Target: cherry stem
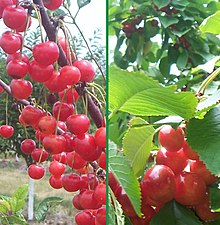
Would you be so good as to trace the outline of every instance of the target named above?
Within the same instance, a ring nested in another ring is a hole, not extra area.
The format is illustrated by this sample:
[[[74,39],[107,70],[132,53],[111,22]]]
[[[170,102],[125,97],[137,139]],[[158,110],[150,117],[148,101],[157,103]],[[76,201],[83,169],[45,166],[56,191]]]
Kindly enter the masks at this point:
[[[5,114],[6,118],[6,125],[8,125],[8,94],[6,94],[5,103],[5,113],[6,115]]]
[[[196,94],[196,96],[202,96],[204,94],[205,90],[209,85],[220,73],[220,68],[217,69],[203,81],[198,90]]]

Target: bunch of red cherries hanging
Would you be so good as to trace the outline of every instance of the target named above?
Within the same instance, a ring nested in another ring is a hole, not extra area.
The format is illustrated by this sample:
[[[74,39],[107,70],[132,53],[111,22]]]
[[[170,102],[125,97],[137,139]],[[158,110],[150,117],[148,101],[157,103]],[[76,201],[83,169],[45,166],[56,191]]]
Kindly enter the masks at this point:
[[[52,93],[57,93],[59,100],[54,102],[51,113],[36,104],[26,104],[21,110],[19,121],[22,126],[27,126],[31,127],[35,130],[38,143],[38,148],[34,139],[27,138],[23,140],[20,147],[22,152],[30,155],[35,163],[30,165],[28,169],[28,175],[33,179],[41,179],[45,173],[44,162],[52,155],[52,160],[49,164],[49,172],[51,175],[49,179],[49,183],[53,188],[58,189],[62,188],[69,192],[80,192],[73,197],[72,203],[75,208],[82,211],[77,214],[75,218],[77,225],[83,225],[88,224],[101,225],[105,224],[106,211],[105,207],[106,203],[106,190],[105,177],[98,175],[100,171],[104,171],[106,167],[106,157],[105,153],[106,143],[106,130],[104,120],[102,126],[98,128],[94,134],[89,133],[90,125],[90,118],[85,114],[77,114],[75,111],[75,105],[78,100],[79,96],[75,88],[77,84],[86,83],[93,81],[96,72],[91,62],[84,60],[76,60],[74,54],[69,48],[68,43],[64,37],[58,37],[58,43],[51,41],[43,41],[35,45],[31,51],[31,58],[22,52],[24,45],[24,35],[31,24],[31,18],[27,11],[18,1],[6,0],[0,1],[0,16],[9,30],[4,32],[0,38],[0,46],[7,55],[6,66],[7,75],[12,79],[9,85],[12,97],[22,102],[31,97],[34,82],[40,83]],[[4,138],[10,138],[14,132],[14,128],[7,124],[0,126],[0,136]],[[50,1],[43,1],[45,7],[50,10],[54,10],[60,7],[62,0],[52,0]],[[59,45],[65,54],[69,64],[59,68],[57,63],[60,53]],[[29,80],[25,79],[29,76]]]
[[[191,208],[200,219],[205,222],[216,220],[220,213],[212,212],[210,206],[210,198],[208,190],[208,186],[216,182],[219,178],[211,173],[206,167],[206,166],[199,158],[198,153],[189,146],[185,138],[185,135],[182,128],[179,126],[176,130],[169,125],[164,125],[159,132],[158,139],[161,146],[156,155],[155,165],[148,169],[140,182],[142,199],[141,210],[143,215],[141,218],[137,216],[125,191],[119,184],[111,172],[109,174],[109,184],[119,202],[122,206],[123,211],[126,216],[129,217],[133,225],[149,225],[152,218],[167,202],[174,200],[183,205]]]

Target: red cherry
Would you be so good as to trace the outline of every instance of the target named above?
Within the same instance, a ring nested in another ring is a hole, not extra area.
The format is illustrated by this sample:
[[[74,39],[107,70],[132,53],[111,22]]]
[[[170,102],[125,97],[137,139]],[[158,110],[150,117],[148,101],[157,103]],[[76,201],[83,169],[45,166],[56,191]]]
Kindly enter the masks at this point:
[[[198,153],[194,150],[191,149],[191,148],[185,140],[184,141],[182,148],[183,147],[184,154],[190,159],[194,160],[198,160],[199,158]]]
[[[66,84],[62,82],[61,78],[60,77],[60,73],[56,71],[54,71],[52,75],[49,80],[48,79],[45,83],[46,88],[47,87],[49,91],[54,92],[58,92],[62,91],[66,88]]]
[[[79,190],[80,188],[80,179],[79,175],[75,174],[65,174],[62,178],[62,184],[64,189],[69,192],[74,192]]]
[[[97,187],[98,183],[98,180],[94,173],[89,173],[81,175],[80,180],[80,190],[89,189],[93,190]]]
[[[9,54],[7,57],[6,62],[7,65],[10,61],[15,60],[20,60],[20,56],[21,57],[21,61],[27,63],[25,64],[29,64],[29,59],[27,55],[23,53],[22,54],[19,52],[17,52],[13,54]]]
[[[158,152],[156,158],[156,164],[161,165],[165,165],[172,169],[172,170],[176,176],[177,175],[182,172],[187,165],[188,164],[188,160],[184,153],[182,149],[178,151],[174,152],[167,151],[165,148],[161,148]]]
[[[48,152],[47,152],[43,149],[39,148],[35,148],[32,152],[31,155],[32,159],[36,162],[41,162],[39,163],[44,162],[48,159],[49,155]]]
[[[66,124],[62,121],[58,121],[58,127],[64,131],[64,133],[67,129],[67,128]]]
[[[94,79],[95,75],[95,70],[91,63],[87,60],[76,60],[73,64],[73,66],[77,67],[80,71],[81,75],[80,81],[85,82],[83,81],[87,82],[91,82]]]
[[[14,4],[13,3],[13,1],[11,0],[1,0],[0,3],[0,8],[4,9],[6,6]]]
[[[82,192],[80,199],[80,204],[82,208],[87,209],[97,209],[101,207],[102,206],[100,202],[95,199],[94,198],[94,190],[84,190],[86,191]]]
[[[63,3],[63,0],[43,0],[43,3],[46,8],[50,10],[55,10],[59,8]]]
[[[74,139],[72,135],[69,133],[63,133],[62,135],[66,140],[66,145],[65,152],[72,152],[74,149],[74,143],[73,139]]]
[[[3,92],[4,89],[0,86],[0,93]]]
[[[52,116],[43,116],[45,117],[41,117],[38,123],[38,127],[40,131],[44,134],[53,134],[55,132],[56,126],[56,119]]]
[[[104,148],[106,148],[106,129],[105,127],[101,127],[97,129],[95,133],[95,141],[97,145],[98,146]]]
[[[0,135],[4,138],[10,138],[14,133],[14,128],[12,126],[8,125],[1,125],[0,128]]]
[[[61,68],[60,73],[60,77],[61,81],[67,85],[73,85],[79,82],[80,78],[81,78],[81,74],[79,69],[77,67],[73,66],[65,66]]]
[[[25,24],[26,22],[27,17],[27,13],[23,7],[18,5],[19,6],[13,5],[8,5],[4,10],[2,16],[4,22],[6,26],[12,29],[16,29]]]
[[[83,134],[87,132],[90,126],[90,121],[88,117],[84,114],[75,114],[70,116],[69,116],[66,121],[66,123],[68,130],[72,133],[76,135]]]
[[[106,170],[106,153],[104,152],[102,152],[98,160],[98,163],[101,168],[105,170]]]
[[[145,173],[141,183],[142,189],[143,198],[148,197],[154,201],[163,204],[173,199],[175,194],[175,176],[173,172],[169,167],[162,165],[156,165],[152,167]]]
[[[94,199],[103,205],[106,205],[106,184],[102,183],[100,183],[99,185],[98,183],[98,187],[97,185],[94,191],[94,196],[93,194]]]
[[[3,33],[0,39],[0,46],[3,50],[5,53],[9,54],[13,54],[15,53],[20,49],[21,45],[21,40],[18,36],[13,33],[9,32],[11,31],[7,31]]]
[[[49,172],[55,177],[59,177],[64,174],[66,166],[64,164],[57,161],[52,161],[49,166]]]
[[[24,106],[26,107],[22,110],[21,115],[21,117],[25,124],[29,125],[34,126],[38,123],[40,119],[43,115],[43,112],[39,109],[31,105],[27,105],[29,106]]]
[[[48,41],[43,43],[37,44],[35,45],[32,52],[33,52],[34,59],[40,64],[46,66],[47,66],[56,62],[59,57],[59,49],[56,43],[51,41]]]
[[[101,207],[103,208],[98,209],[95,217],[95,225],[106,225],[106,208]]]
[[[202,178],[197,174],[195,173],[183,172],[178,176],[176,178],[176,187],[175,200],[181,204],[184,205],[190,206],[194,206],[200,204],[203,200],[205,196],[206,190],[206,185]]]
[[[66,147],[66,139],[63,137],[64,136],[51,134],[49,135],[44,138],[42,143],[46,151],[51,154],[58,154],[64,151]]]
[[[79,210],[82,210],[83,209],[81,205],[80,206],[80,201],[81,193],[76,195],[75,195],[72,200],[72,203],[75,208]]]
[[[29,70],[30,77],[35,81],[40,82],[47,82],[52,76],[54,70],[53,65],[50,65],[44,66],[38,63],[34,60],[30,63]]]
[[[32,93],[33,86],[32,86],[31,82],[26,80],[20,79],[13,79],[10,84],[10,86],[12,94],[13,97],[20,100],[28,98]]]
[[[61,152],[63,153],[53,155],[52,158],[52,160],[55,160],[60,162],[64,164],[68,163],[67,162],[67,156],[65,152]]]
[[[96,160],[94,158],[94,155],[96,159],[100,157],[101,153],[100,149],[96,146],[94,137],[92,135],[88,134],[82,134],[74,137],[74,142],[75,150],[84,160],[88,161],[92,161]],[[96,155],[96,151],[98,150],[100,154],[98,155]]]
[[[62,187],[62,177],[63,176],[59,177],[50,176],[49,181],[50,186],[54,188],[55,189],[61,189]]]
[[[80,155],[74,151],[72,152],[67,153],[67,165],[73,169],[78,169],[82,168],[86,165],[87,161],[86,161],[83,159],[82,159]]]
[[[75,221],[77,225],[95,225],[95,218],[89,210],[84,210],[84,211],[77,213],[75,217]]]
[[[64,102],[63,103],[58,101],[59,102],[56,102],[53,106],[52,113],[53,111],[53,115],[57,120],[58,118],[58,114],[59,116],[59,120],[62,121],[66,121],[67,118],[74,113],[74,108],[73,104],[68,104]],[[60,110],[60,114],[59,112]]]
[[[208,193],[207,192],[204,200],[201,204],[200,204],[196,206],[195,207],[195,211],[197,215],[202,220],[206,222],[213,221],[217,219],[220,214],[219,212],[213,212],[211,211],[210,202],[210,198]]]
[[[24,24],[17,28],[16,27],[16,32],[24,32],[26,28],[27,23],[26,25],[27,22],[27,20]],[[32,18],[31,16],[28,24],[28,28],[31,26],[32,22]]]
[[[184,139],[184,135],[183,130],[179,127],[175,130],[169,125],[164,125],[160,130],[159,132],[158,139],[161,145],[168,151],[177,151],[181,149],[183,145]]]
[[[36,144],[34,140],[32,139],[26,139],[22,141],[20,147],[21,151],[26,154],[31,154],[34,149],[36,148]]]
[[[69,104],[73,104],[72,103],[77,101],[79,97],[79,96],[75,89],[73,88],[68,88],[63,91],[58,93],[59,97],[62,102],[65,102]]]
[[[43,167],[35,165],[36,164],[31,164],[28,168],[28,173],[29,177],[33,178],[31,179],[37,179],[35,180],[41,179],[44,175],[45,171]]]
[[[190,165],[190,170],[191,172],[199,174],[203,179],[205,181],[206,185],[210,185],[218,180],[218,177],[214,175],[207,169],[205,164],[201,161],[197,160],[198,161],[192,161]]]
[[[22,61],[20,61],[16,59],[15,59],[13,60],[12,60],[7,64],[6,69],[7,74],[14,79],[16,79],[23,78],[28,72],[28,67],[27,63],[26,63]]]

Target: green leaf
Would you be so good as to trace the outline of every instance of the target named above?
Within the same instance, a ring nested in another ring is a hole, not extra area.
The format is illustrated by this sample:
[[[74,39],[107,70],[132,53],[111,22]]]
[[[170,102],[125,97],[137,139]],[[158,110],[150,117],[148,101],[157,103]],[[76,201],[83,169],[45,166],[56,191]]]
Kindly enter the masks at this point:
[[[91,0],[77,0],[78,7],[81,8],[85,6],[91,2]]]
[[[146,166],[147,160],[149,158],[150,152],[152,149],[153,144],[152,142],[155,129],[144,120],[140,118],[135,118],[131,120],[129,129],[128,130],[124,137],[123,144],[123,151],[126,157],[131,161],[131,165],[133,169],[135,175],[138,177],[142,175]]]
[[[172,202],[169,202],[162,208],[160,210],[152,219],[150,223],[150,225],[202,225],[202,224],[192,211],[181,205],[175,201],[170,201]]]
[[[163,76],[168,77],[170,73],[170,63],[168,57],[163,57],[160,61],[159,67],[160,71],[161,72]]]
[[[186,50],[184,50],[179,56],[177,60],[177,64],[176,62],[178,69],[182,70],[182,69],[186,68],[187,63],[188,59],[188,54]]]
[[[113,67],[111,67],[109,71],[109,108],[112,112],[117,111],[122,111],[127,112],[134,115],[141,116],[173,116],[177,115],[187,119],[191,118],[193,115],[197,104],[197,100],[193,93],[175,93],[168,88],[163,87],[156,81],[141,73],[124,71]]]
[[[166,28],[170,26],[170,25],[177,24],[179,21],[177,18],[173,17],[164,16],[162,17],[163,16],[159,17],[160,21],[164,28]]]
[[[219,27],[220,21],[220,11],[217,11],[216,13],[212,15],[205,19],[201,25],[200,26],[200,30],[204,33],[206,32],[216,34],[220,34],[220,25]]]
[[[210,198],[210,202],[211,210],[215,212],[220,212],[220,194],[219,183],[215,183],[209,187]]]
[[[136,177],[135,176],[133,171],[128,160],[122,153],[117,151],[117,146],[110,142],[109,149],[109,169],[113,174],[119,183],[121,184],[129,198],[135,211],[137,215],[141,216],[141,208],[140,210],[141,204],[141,195],[139,183]]]
[[[109,202],[108,200],[109,206],[109,210],[108,215],[109,213],[108,219],[109,217],[108,224],[113,225],[115,225],[116,220],[117,221],[116,225],[124,225],[125,221],[125,220],[121,206],[117,200],[113,192],[109,186]],[[113,202],[113,206],[112,204]]]
[[[220,134],[220,109],[215,107],[208,112],[202,120],[194,118],[189,121],[187,128],[187,139],[190,146],[197,151],[199,155],[201,160],[205,163],[207,168],[214,174],[218,176],[220,176],[220,168],[219,164],[220,158],[220,150],[219,152],[220,140],[219,136]]]
[[[24,225],[28,225],[27,221],[22,217],[17,216],[15,215],[11,215],[13,216],[8,216],[7,219],[10,223],[11,224],[15,224],[18,225],[16,224]]]
[[[26,199],[28,195],[28,191],[29,185],[27,184],[24,185],[18,188],[12,196],[10,200],[9,201],[11,207],[11,211],[15,213],[16,212],[17,212],[22,209],[25,205],[26,203]]]
[[[46,198],[40,202],[40,203],[35,211],[35,217],[38,222],[39,222],[43,221],[46,217],[48,210],[54,205],[60,204],[63,200],[62,198],[58,197],[48,197]]]
[[[10,210],[10,203],[9,205],[8,201],[2,200],[0,200],[0,213],[6,214],[8,210],[9,212]]]
[[[168,5],[170,2],[170,0],[153,0],[153,2],[159,9],[164,7]]]

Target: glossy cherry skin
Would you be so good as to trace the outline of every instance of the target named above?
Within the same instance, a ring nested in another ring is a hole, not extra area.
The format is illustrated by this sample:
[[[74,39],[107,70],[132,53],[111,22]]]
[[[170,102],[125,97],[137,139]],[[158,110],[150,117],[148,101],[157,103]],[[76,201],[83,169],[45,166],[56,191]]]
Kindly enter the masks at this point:
[[[61,68],[60,73],[60,77],[61,81],[67,85],[73,85],[79,82],[80,78],[81,78],[81,74],[79,69],[77,67],[73,66],[65,66]]]
[[[64,136],[51,134],[49,135],[44,138],[42,143],[46,151],[51,154],[58,154],[64,151],[66,147],[66,139],[63,137]]]
[[[57,178],[58,177],[59,177],[64,174],[66,167],[64,164],[57,161],[52,161],[49,166],[49,171],[53,176]]]
[[[0,3],[0,10],[1,14],[0,12],[0,17],[1,19],[4,8],[8,6],[8,5],[12,5],[13,3],[13,1],[11,0],[1,0]]]
[[[69,116],[71,116],[74,112],[74,108],[73,104],[68,104],[64,102],[62,103],[58,101],[59,102],[56,102],[53,106],[52,113],[53,111],[53,115],[57,120],[58,118],[58,114],[59,116],[59,120],[65,122]],[[60,114],[59,112],[60,110]]]
[[[74,144],[75,150],[84,160],[89,161],[94,161],[96,157],[99,158],[101,154],[101,149],[98,149],[98,148],[95,143],[95,140],[93,136],[89,134],[82,134],[74,137]],[[98,155],[96,154],[97,152],[98,150]]]
[[[41,148],[36,148],[32,151],[31,155],[32,159],[36,162],[41,162],[39,163],[44,162],[48,159],[49,155],[48,152]]]
[[[75,208],[79,210],[83,210],[83,208],[80,204],[80,201],[81,193],[80,193],[76,195],[75,194],[72,200],[72,203]]]
[[[19,79],[25,77],[28,72],[28,64],[22,61],[20,61],[15,59],[13,60],[12,60],[7,64],[6,69],[7,74],[14,79]]]
[[[80,81],[85,82],[83,81],[87,82],[91,82],[94,79],[95,75],[95,70],[91,63],[87,60],[76,60],[73,64],[73,66],[75,66],[80,70],[81,76]]]
[[[52,160],[55,160],[60,162],[64,164],[66,164],[67,160],[67,156],[65,152],[63,152],[59,154],[55,154],[52,156]]]
[[[59,56],[59,49],[56,43],[51,41],[48,41],[43,43],[37,44],[35,45],[33,49],[33,55],[35,60],[40,64],[46,66],[50,65],[56,62]]]
[[[79,190],[80,188],[80,179],[79,175],[75,174],[65,174],[64,176],[63,174],[62,181],[62,185],[65,190],[69,192],[75,192]]]
[[[50,65],[44,66],[38,63],[34,60],[30,63],[29,68],[29,72],[30,76],[34,81],[41,82],[47,82],[52,76],[54,69],[52,64]]]
[[[75,217],[75,221],[77,225],[95,225],[95,218],[89,210],[84,210],[84,211],[77,213]]]
[[[79,94],[77,92],[74,88],[68,88],[63,91],[58,93],[60,100],[69,104],[72,104],[73,102],[77,102],[78,98],[79,98]],[[65,96],[64,94],[65,92]]]
[[[5,53],[9,54],[13,54],[15,53],[20,49],[21,45],[21,40],[18,36],[13,33],[9,32],[11,31],[7,31],[3,33],[0,39],[0,46],[4,51]]]
[[[43,115],[43,112],[39,109],[31,105],[27,105],[29,106],[24,106],[26,107],[22,110],[21,115],[21,117],[25,124],[29,125],[34,126],[38,123],[40,119]]]
[[[4,89],[0,86],[0,93],[2,93]]]
[[[89,173],[81,175],[80,180],[80,190],[88,189],[93,190],[97,187],[98,183],[98,180],[95,174],[93,173]]]
[[[156,158],[156,163],[159,165],[165,165],[172,169],[172,170],[176,176],[177,175],[182,172],[187,165],[188,163],[188,159],[185,155],[182,149],[178,151],[174,152],[167,151],[165,148],[161,148],[158,152]]]
[[[202,161],[198,160],[196,161],[192,161],[190,165],[190,171],[198,174],[202,177],[206,184],[206,185],[210,185],[218,180],[218,177],[213,175],[206,167],[206,166]]]
[[[20,100],[28,98],[32,93],[33,87],[31,82],[26,80],[20,79],[13,79],[10,84],[10,86],[12,94],[13,97]]]
[[[26,26],[27,20],[25,23],[17,28],[16,27],[16,32],[24,32],[26,28]],[[28,25],[28,29],[31,25],[32,23],[32,17],[30,17]]]
[[[181,149],[183,145],[184,139],[184,135],[183,130],[179,127],[178,126],[177,130],[173,129],[170,125],[164,125],[160,130],[158,135],[158,139],[161,145],[168,151],[177,151]]]
[[[101,127],[97,129],[95,133],[95,141],[97,145],[98,146],[104,148],[106,148],[106,127]]]
[[[10,138],[14,133],[14,128],[12,126],[8,125],[1,125],[0,128],[0,135],[4,138]]]
[[[104,207],[100,208],[97,210],[97,212],[95,218],[95,225],[106,225],[106,208],[102,208]]]
[[[194,160],[198,160],[199,158],[198,153],[194,150],[192,150],[190,146],[188,144],[186,140],[185,139],[182,147],[184,152],[184,153],[189,159]]]
[[[62,187],[62,177],[63,176],[59,177],[50,176],[49,181],[50,186],[54,188],[55,189],[61,189]]]
[[[194,206],[200,204],[204,199],[206,191],[206,185],[202,178],[197,174],[196,173],[186,172],[182,172],[181,174],[176,177],[176,187],[175,200],[181,204],[184,205],[190,206]]]
[[[36,143],[35,142],[33,139],[26,139],[22,141],[20,147],[21,151],[26,154],[31,154],[36,147]]]
[[[102,169],[106,170],[106,153],[104,152],[102,152],[98,160],[97,160],[99,165]]]
[[[46,88],[47,87],[50,92],[60,92],[62,91],[66,88],[66,84],[62,82],[62,80],[60,78],[60,73],[57,71],[53,71],[53,73],[49,80],[48,79],[45,83]]]
[[[63,133],[62,135],[66,140],[66,145],[65,152],[73,152],[74,148],[74,141],[73,143],[74,136],[73,138],[72,134],[68,133]]]
[[[102,183],[100,183],[99,185],[98,183],[98,187],[97,185],[94,191],[94,194],[93,195],[94,199],[103,205],[106,205],[106,184]]]
[[[25,64],[29,64],[29,59],[27,55],[23,53],[22,54],[19,52],[17,52],[13,54],[9,54],[7,57],[6,62],[7,65],[10,61],[15,60],[20,60],[20,56],[21,57],[21,61],[27,63]]]
[[[95,199],[94,198],[93,193],[94,195],[94,190],[84,190],[86,191],[82,192],[80,199],[80,204],[82,208],[87,209],[97,209],[101,207],[103,205],[100,202]]]
[[[115,195],[118,201],[121,205],[124,213],[125,215],[130,217],[131,216],[135,216],[136,214],[134,209],[131,203],[131,202],[123,188],[120,185],[115,192]]]
[[[20,27],[21,26],[26,23],[27,16],[27,12],[25,10],[22,6],[10,5],[4,9],[2,16],[4,22],[6,26],[12,29],[16,29]]]
[[[156,165],[152,167],[145,173],[143,178],[141,182],[143,198],[145,197],[143,196],[147,196],[154,201],[163,204],[173,199],[175,194],[175,188],[176,190],[175,183],[175,176],[172,170],[168,167],[164,165]]]
[[[197,215],[202,220],[206,222],[213,221],[217,219],[220,214],[219,212],[213,212],[211,211],[210,202],[210,198],[208,193],[206,193],[205,198],[202,203],[196,206],[195,207],[195,211]]]
[[[57,122],[56,124],[56,119],[52,116],[43,116],[45,117],[41,117],[38,123],[38,127],[40,131],[44,134],[53,134],[55,132],[56,126]]]
[[[35,165],[36,164],[31,164],[28,168],[28,173],[29,177],[33,178],[31,179],[36,179],[36,180],[40,179],[44,176],[45,172],[45,169],[43,167]]]
[[[79,154],[74,151],[67,153],[67,165],[73,169],[78,169],[83,168],[86,164],[88,162],[83,159],[82,158]]]
[[[66,123],[68,130],[72,133],[76,135],[83,134],[87,132],[90,126],[90,121],[88,117],[84,114],[73,114],[75,115],[71,115],[67,118]]]
[[[43,3],[46,8],[50,10],[56,10],[57,9],[62,5],[63,1],[64,0],[43,0]]]

